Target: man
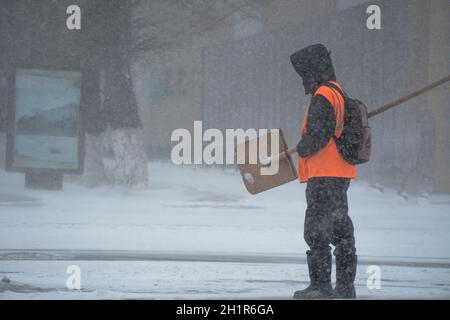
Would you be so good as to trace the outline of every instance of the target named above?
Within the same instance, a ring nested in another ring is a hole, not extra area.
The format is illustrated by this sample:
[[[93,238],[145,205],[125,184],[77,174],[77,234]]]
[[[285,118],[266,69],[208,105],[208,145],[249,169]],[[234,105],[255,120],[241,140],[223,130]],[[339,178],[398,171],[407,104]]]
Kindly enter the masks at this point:
[[[311,94],[311,101],[305,116],[301,130],[302,136],[297,146],[298,158],[298,175],[301,182],[307,183],[306,192],[307,207],[304,225],[304,238],[310,249],[306,253],[310,280],[310,284],[306,289],[294,292],[294,298],[299,299],[356,298],[354,284],[357,262],[353,224],[351,219],[348,215],[347,192],[351,179],[356,178],[356,167],[348,163],[341,157],[334,141],[334,136],[339,137],[342,133],[344,122],[344,98],[342,89],[337,82],[329,51],[323,44],[316,44],[307,47],[293,54],[290,58],[295,70],[302,79],[306,95]],[[330,243],[335,246],[334,254],[336,259],[336,286],[333,292],[331,281],[332,260]]]

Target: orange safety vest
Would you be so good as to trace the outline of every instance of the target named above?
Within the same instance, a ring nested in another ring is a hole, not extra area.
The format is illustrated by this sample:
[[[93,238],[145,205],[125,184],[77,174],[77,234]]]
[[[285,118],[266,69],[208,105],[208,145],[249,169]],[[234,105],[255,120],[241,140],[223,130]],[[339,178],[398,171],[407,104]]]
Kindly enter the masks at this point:
[[[317,177],[331,177],[356,178],[356,169],[355,165],[350,164],[343,159],[338,150],[335,142],[333,138],[331,138],[327,145],[322,149],[308,157],[298,157],[298,176],[301,183],[307,182],[310,178]],[[313,96],[320,95],[325,97],[333,107],[336,115],[336,125],[334,133],[335,137],[340,137],[343,131],[344,119],[344,109],[345,105],[344,98],[335,90],[327,86],[320,86]],[[306,112],[301,130],[302,135],[306,133],[306,126],[308,118],[309,106]],[[340,88],[341,88],[338,83],[329,81]]]

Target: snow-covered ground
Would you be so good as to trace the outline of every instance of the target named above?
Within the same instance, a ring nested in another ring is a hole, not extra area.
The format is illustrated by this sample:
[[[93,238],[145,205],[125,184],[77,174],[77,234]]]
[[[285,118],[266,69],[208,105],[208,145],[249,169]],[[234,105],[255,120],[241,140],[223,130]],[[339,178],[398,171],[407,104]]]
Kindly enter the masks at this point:
[[[304,186],[294,182],[255,196],[248,195],[236,171],[211,168],[178,167],[167,163],[149,163],[150,185],[148,189],[130,190],[118,187],[87,188],[74,183],[65,183],[63,191],[26,190],[23,186],[23,175],[0,171],[0,278],[5,277],[10,281],[0,282],[0,299],[30,298],[232,298],[290,298],[293,291],[303,287],[308,281],[305,259],[306,246],[302,238],[305,206]],[[357,290],[361,298],[450,298],[450,196],[438,195],[405,198],[388,189],[381,191],[360,180],[352,184],[349,194],[350,214],[355,224],[358,254],[360,258],[357,280]],[[66,290],[66,267],[77,264],[81,269],[82,291]],[[366,285],[368,276],[365,271],[370,264],[379,266],[381,273],[381,289],[370,290]]]

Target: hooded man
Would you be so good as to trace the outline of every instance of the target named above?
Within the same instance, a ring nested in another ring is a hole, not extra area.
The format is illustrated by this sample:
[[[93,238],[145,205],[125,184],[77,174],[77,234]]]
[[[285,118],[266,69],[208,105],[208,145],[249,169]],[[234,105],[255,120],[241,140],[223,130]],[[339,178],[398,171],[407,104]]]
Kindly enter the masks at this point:
[[[311,94],[311,100],[304,119],[301,131],[302,137],[296,148],[299,156],[298,161],[298,175],[301,183],[307,183],[306,192],[307,207],[304,225],[304,238],[310,249],[306,252],[310,281],[310,285],[305,289],[294,292],[294,298],[299,299],[356,298],[354,284],[357,262],[353,224],[348,214],[347,193],[351,179],[356,178],[356,170],[355,166],[346,162],[339,153],[334,138],[343,134],[345,98],[341,87],[337,82],[329,51],[323,44],[314,44],[294,53],[290,58],[295,70],[303,80],[303,85],[306,95]],[[333,292],[331,281],[332,256],[330,244],[335,246],[334,254],[336,259],[336,286]]]

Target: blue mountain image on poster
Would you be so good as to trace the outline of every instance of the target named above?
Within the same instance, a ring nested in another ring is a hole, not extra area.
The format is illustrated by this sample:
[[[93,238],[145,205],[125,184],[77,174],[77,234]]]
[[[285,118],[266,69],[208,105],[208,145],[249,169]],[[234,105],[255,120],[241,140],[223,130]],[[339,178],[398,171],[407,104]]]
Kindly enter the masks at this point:
[[[77,169],[78,165],[78,144],[80,92],[80,74],[76,72],[19,69],[16,75],[16,112],[15,135],[13,166],[19,168]]]

